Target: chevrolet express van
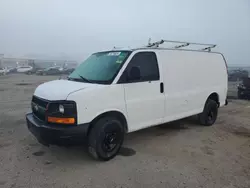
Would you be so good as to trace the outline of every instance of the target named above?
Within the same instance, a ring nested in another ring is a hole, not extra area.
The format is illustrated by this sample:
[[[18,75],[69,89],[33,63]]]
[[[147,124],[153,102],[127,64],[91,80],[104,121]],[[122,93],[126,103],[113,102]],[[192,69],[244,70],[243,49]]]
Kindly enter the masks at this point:
[[[57,144],[63,140],[78,138],[82,139],[86,138],[89,153],[95,158],[102,160],[108,160],[116,156],[123,142],[124,134],[191,116],[198,115],[200,123],[206,126],[210,126],[215,123],[218,113],[218,108],[226,104],[227,88],[227,68],[225,60],[222,54],[211,51],[212,45],[201,50],[187,50],[182,48],[193,43],[183,43],[173,48],[160,48],[159,45],[167,41],[160,41],[141,48],[125,50],[117,50],[98,52],[93,54],[81,64],[69,75],[67,80],[56,80],[44,83],[38,86],[34,93],[31,104],[32,112],[26,115],[27,125],[30,131],[35,135],[39,142],[46,145]]]

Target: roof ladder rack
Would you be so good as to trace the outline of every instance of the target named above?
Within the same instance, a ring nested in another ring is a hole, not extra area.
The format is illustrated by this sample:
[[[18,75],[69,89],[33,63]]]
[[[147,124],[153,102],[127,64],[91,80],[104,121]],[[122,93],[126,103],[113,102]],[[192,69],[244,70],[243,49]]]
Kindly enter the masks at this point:
[[[181,48],[188,46],[189,46],[190,43],[186,43],[184,44],[173,47],[176,49]]]
[[[186,47],[192,45],[200,46],[204,46],[204,48],[200,49],[197,50],[202,51],[206,51],[211,52],[211,48],[215,48],[217,46],[214,44],[210,44],[198,43],[188,42],[178,41],[166,40],[162,40],[151,43],[149,38],[149,40],[148,45],[145,47],[152,48],[158,48],[161,44],[166,43],[173,43],[180,44],[173,47],[174,49],[178,49]]]
[[[201,49],[202,51],[206,51],[206,50],[210,52],[211,52],[211,48],[215,48],[216,46],[217,45],[214,45]]]

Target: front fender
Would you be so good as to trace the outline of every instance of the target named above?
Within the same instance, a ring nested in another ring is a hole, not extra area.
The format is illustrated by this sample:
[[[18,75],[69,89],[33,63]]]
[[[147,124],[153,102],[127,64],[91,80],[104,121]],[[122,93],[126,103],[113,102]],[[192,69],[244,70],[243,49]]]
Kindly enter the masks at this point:
[[[125,101],[124,96],[124,89],[122,85],[118,84],[113,84],[115,85],[100,85],[97,87],[78,91],[70,94],[67,98],[67,100],[72,100],[76,102],[77,106],[77,112],[78,122],[79,124],[88,123],[90,122],[94,119],[99,115],[110,111],[117,111],[121,113],[126,117],[127,117]]]

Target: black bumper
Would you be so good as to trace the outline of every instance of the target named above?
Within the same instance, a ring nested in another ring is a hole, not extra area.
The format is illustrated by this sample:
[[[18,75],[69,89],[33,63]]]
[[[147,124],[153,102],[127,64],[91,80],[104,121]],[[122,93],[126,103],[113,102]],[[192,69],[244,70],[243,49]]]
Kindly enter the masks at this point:
[[[41,121],[35,117],[32,113],[27,113],[26,116],[27,126],[30,131],[37,139],[40,143],[47,146],[52,145],[74,145],[83,144],[86,140],[89,124],[75,125],[70,126],[70,125],[65,126],[65,125],[46,124],[45,122]]]

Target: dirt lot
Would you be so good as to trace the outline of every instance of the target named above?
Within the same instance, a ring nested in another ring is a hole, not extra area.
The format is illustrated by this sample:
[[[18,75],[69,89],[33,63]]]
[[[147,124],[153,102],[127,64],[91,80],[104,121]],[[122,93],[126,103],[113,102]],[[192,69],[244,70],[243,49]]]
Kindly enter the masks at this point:
[[[69,148],[52,146],[48,147],[40,145],[27,129],[24,118],[26,112],[30,110],[30,100],[35,87],[45,81],[58,78],[51,77],[20,75],[0,76],[0,187],[16,187],[31,188],[40,187],[45,188],[58,187],[62,188],[95,187],[105,188],[120,187],[150,187],[205,187],[209,188],[216,187],[250,187],[250,102],[235,100],[231,101],[228,106],[220,109],[219,117],[216,124],[211,127],[203,127],[196,124],[195,118],[190,118],[169,124],[147,129],[133,133],[127,135],[120,155],[108,162],[101,162],[90,159],[82,147],[75,147]]]

